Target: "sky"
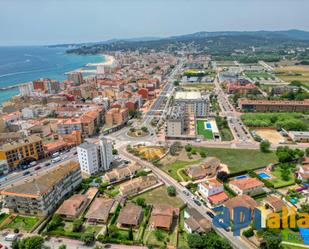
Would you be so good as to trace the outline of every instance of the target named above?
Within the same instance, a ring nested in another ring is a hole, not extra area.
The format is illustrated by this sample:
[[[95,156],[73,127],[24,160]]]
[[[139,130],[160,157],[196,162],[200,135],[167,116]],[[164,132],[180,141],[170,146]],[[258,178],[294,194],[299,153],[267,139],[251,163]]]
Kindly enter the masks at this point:
[[[100,41],[117,38],[156,37],[161,37],[205,31],[279,30],[296,29],[309,30],[309,1],[305,0],[0,0],[0,45],[12,46],[17,45],[38,45]]]

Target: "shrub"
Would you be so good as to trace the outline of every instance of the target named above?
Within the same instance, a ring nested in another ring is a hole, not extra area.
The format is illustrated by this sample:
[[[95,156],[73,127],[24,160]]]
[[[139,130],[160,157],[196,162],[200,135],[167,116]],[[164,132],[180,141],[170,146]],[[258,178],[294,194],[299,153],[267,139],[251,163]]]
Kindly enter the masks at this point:
[[[242,232],[243,236],[247,237],[248,238],[253,236],[254,234],[254,232],[252,228],[250,228],[248,229],[244,231],[243,230],[243,234]]]

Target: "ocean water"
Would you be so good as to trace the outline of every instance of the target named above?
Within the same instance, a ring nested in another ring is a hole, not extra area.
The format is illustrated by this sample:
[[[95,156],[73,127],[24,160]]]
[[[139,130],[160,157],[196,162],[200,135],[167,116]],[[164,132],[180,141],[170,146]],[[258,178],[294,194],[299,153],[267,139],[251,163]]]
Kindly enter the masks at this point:
[[[0,87],[3,87],[31,81],[37,79],[45,77],[58,80],[62,80],[66,79],[65,73],[69,71],[84,67],[84,64],[100,62],[104,61],[104,56],[98,55],[84,55],[66,54],[64,48],[31,47],[0,47]],[[13,96],[19,93],[18,88],[2,91],[0,91],[0,104],[9,99]]]

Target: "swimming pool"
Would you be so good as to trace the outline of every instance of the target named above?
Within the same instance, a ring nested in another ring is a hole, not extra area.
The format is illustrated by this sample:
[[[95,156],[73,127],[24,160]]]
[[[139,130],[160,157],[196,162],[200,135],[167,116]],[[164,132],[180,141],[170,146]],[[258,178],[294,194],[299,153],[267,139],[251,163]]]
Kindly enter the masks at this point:
[[[248,176],[246,175],[243,175],[235,177],[236,181],[237,180],[248,178]]]
[[[205,122],[205,129],[212,129],[212,127],[211,123],[207,122]]]
[[[261,178],[266,179],[271,178],[271,176],[270,176],[264,172],[262,172],[258,174]]]
[[[299,228],[300,233],[304,241],[304,243],[308,245],[309,243],[309,228]]]

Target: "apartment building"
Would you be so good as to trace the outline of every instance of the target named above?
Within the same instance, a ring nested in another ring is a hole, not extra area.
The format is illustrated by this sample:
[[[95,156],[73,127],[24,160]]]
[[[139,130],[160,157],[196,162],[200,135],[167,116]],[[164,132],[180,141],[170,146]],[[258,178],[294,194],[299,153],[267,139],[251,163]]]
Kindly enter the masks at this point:
[[[183,135],[185,130],[185,124],[186,120],[185,115],[186,117],[185,110],[185,106],[183,105],[179,105],[177,106],[173,106],[170,110],[167,116],[166,121],[166,133],[167,137],[179,137]]]
[[[120,125],[128,121],[128,109],[126,108],[112,108],[106,112],[105,115],[105,122],[106,126],[110,127]]]
[[[110,167],[113,161],[113,153],[112,155],[113,146],[112,141],[105,139],[107,138],[104,138],[100,139],[99,144],[94,144],[85,142],[77,147],[78,158],[82,172],[87,175],[92,175],[97,173],[100,171],[107,171]]]
[[[31,135],[24,139],[17,142],[7,143],[1,146],[0,149],[0,160],[6,160],[9,166],[10,170],[17,168],[20,164],[25,163],[32,160],[38,160],[44,158],[44,152],[43,147],[42,140],[39,136],[35,135]]]
[[[88,175],[92,175],[98,172],[99,170],[100,160],[99,162],[98,146],[95,144],[88,143],[84,143],[78,146],[77,145],[78,160],[80,164],[81,170],[84,173]]]
[[[5,205],[12,213],[16,213],[26,215],[46,216],[52,213],[69,193],[70,193],[80,184],[82,180],[80,168],[78,163],[74,161],[69,162],[58,166],[26,180],[22,180],[11,186],[4,189],[1,193],[4,197],[4,201]]]
[[[178,93],[177,91],[174,100],[175,105],[179,105],[183,104],[185,107],[185,111],[190,114],[194,114],[196,118],[197,117],[206,117],[209,112],[209,100],[208,96],[200,94],[202,93],[200,92],[196,92],[190,91],[192,92],[179,91]]]
[[[100,157],[102,170],[106,171],[107,170],[109,169],[113,161],[113,155],[112,151],[113,149],[113,145],[112,141],[107,139],[103,137],[104,138],[101,138],[99,143],[100,149]]]
[[[268,111],[287,112],[305,112],[309,110],[309,100],[299,101],[295,101],[273,100],[251,100],[244,98],[238,100],[238,104],[240,109],[246,111],[252,111],[263,112]]]

